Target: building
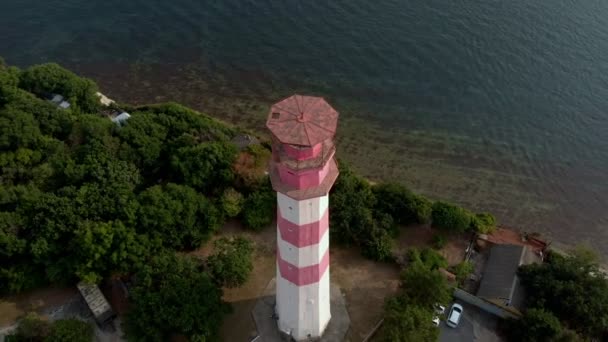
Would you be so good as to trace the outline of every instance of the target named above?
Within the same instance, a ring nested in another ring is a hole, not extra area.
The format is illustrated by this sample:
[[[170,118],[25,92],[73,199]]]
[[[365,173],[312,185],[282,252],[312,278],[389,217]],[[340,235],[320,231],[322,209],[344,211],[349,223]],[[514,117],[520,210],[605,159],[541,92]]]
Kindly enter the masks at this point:
[[[328,193],[338,176],[338,168],[334,158],[335,150],[333,139],[337,128],[338,114],[323,98],[295,95],[274,104],[271,108],[266,124],[272,135],[272,157],[270,167],[270,175],[273,187],[277,194],[277,245],[276,310],[279,331],[297,341],[315,339],[322,335],[330,320],[329,231]]]
[[[526,246],[509,244],[499,244],[491,247],[488,258],[485,265],[477,295],[478,297],[497,305],[506,308],[513,308],[522,311],[525,297],[524,289],[520,282],[517,274],[518,268],[522,265],[540,262],[540,257]]]
[[[97,323],[101,326],[111,323],[116,316],[107,300],[97,285],[81,282],[76,285],[78,289],[92,313]]]
[[[66,101],[65,101],[63,96],[58,94],[53,94],[49,97],[49,101],[57,105],[59,108],[66,109],[70,107],[70,103]]]
[[[130,117],[131,116],[129,113],[125,112],[121,112],[121,113],[116,115],[111,118],[111,121],[119,125],[120,126],[124,124]]]

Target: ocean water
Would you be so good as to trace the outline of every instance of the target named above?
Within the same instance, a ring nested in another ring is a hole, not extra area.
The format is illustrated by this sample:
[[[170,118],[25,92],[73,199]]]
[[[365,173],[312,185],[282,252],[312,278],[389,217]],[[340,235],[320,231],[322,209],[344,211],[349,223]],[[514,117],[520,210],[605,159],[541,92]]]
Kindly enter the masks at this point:
[[[162,1],[4,0],[0,2],[0,56],[19,67],[53,60],[94,78],[112,98],[136,102],[177,99],[213,113],[213,98],[261,99],[264,104],[295,91],[324,95],[340,110],[345,123],[340,140],[342,156],[371,178],[399,180],[430,196],[461,202],[476,210],[492,210],[503,223],[545,233],[553,239],[569,243],[587,242],[607,254],[608,232],[608,1],[520,0],[511,1],[475,0],[460,2],[433,0],[338,1],[186,0]],[[231,121],[252,120],[246,109],[229,115]]]

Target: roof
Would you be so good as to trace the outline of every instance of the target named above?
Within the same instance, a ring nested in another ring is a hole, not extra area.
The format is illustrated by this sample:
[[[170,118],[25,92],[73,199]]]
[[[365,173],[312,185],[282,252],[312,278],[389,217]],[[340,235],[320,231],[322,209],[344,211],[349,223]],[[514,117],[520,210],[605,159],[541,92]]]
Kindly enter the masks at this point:
[[[130,114],[126,112],[122,112],[122,113],[111,119],[111,121],[115,122],[116,123],[121,123],[125,121],[130,118]]]
[[[313,146],[334,136],[337,128],[338,112],[329,105],[323,98],[319,97],[305,96],[297,94],[280,101],[271,107],[266,126],[281,143],[305,146]]]
[[[522,262],[526,247],[519,245],[511,245],[505,244],[503,245],[496,245],[491,248],[489,257],[486,264],[479,289],[476,296],[489,299],[502,299],[511,300],[517,284],[517,271]]]
[[[81,282],[77,284],[77,287],[95,318],[98,322],[102,323],[107,320],[112,318],[114,314],[111,307],[103,294],[97,285]]]

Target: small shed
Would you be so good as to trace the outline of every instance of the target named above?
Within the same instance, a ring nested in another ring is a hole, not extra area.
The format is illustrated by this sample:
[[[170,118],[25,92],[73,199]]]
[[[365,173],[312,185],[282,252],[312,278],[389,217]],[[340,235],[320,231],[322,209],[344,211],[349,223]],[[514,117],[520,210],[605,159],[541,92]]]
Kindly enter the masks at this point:
[[[97,285],[81,282],[76,285],[78,289],[92,313],[96,321],[100,325],[104,325],[112,322],[112,321],[116,316],[109,303]]]
[[[507,307],[514,307],[521,311],[525,295],[523,286],[521,286],[517,272],[521,265],[528,264],[541,261],[537,256],[524,245],[501,244],[493,246],[490,250],[489,257],[485,266],[477,296],[500,306]]]
[[[259,140],[255,137],[248,134],[241,134],[236,136],[232,139],[232,143],[234,143],[237,147],[241,151],[252,145],[259,144]]]
[[[125,112],[121,112],[121,113],[111,118],[111,121],[119,125],[123,125],[130,117],[131,116],[129,113]]]
[[[63,109],[66,109],[70,107],[70,103],[67,101],[65,99],[62,95],[58,94],[51,94],[48,98],[50,102],[54,103],[55,104],[59,107]]]

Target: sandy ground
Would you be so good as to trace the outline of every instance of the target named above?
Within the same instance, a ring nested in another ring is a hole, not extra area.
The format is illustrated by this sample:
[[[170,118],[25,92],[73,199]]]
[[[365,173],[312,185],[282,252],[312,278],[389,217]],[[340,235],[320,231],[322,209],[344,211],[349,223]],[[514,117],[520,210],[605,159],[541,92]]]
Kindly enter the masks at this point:
[[[373,327],[382,316],[382,310],[385,298],[395,293],[398,287],[399,268],[393,264],[376,263],[363,258],[357,250],[353,248],[332,246],[331,255],[330,273],[332,282],[338,284],[345,295],[347,306],[351,320],[351,325],[345,341],[361,341]],[[248,282],[242,287],[235,289],[225,289],[224,299],[232,304],[233,312],[227,316],[221,329],[221,336],[223,341],[248,341],[256,332],[251,313],[257,299],[262,293],[268,283],[276,274],[275,258],[276,252],[276,230],[270,227],[259,233],[248,232],[241,228],[237,222],[230,222],[217,237],[229,235],[242,234],[252,239],[256,244],[256,251],[254,259],[254,269]],[[209,254],[210,244],[207,244],[193,254],[204,256]]]

